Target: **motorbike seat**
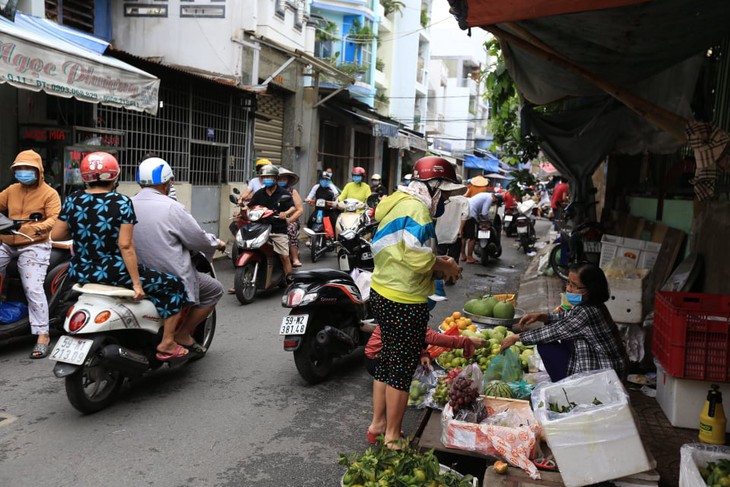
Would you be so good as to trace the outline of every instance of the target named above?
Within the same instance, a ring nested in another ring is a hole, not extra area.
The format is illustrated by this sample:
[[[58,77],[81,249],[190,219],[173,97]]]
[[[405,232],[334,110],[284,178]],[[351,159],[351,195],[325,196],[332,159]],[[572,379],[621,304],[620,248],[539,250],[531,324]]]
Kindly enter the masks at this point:
[[[313,269],[315,270],[300,271],[296,271],[291,274],[291,280],[294,282],[311,282],[315,281],[344,280],[350,281],[354,283],[354,281],[348,273],[338,270],[332,269]]]
[[[130,289],[122,287],[106,285],[94,283],[89,283],[83,285],[75,284],[72,289],[78,292],[88,294],[116,297],[132,298],[134,295],[134,291]]]

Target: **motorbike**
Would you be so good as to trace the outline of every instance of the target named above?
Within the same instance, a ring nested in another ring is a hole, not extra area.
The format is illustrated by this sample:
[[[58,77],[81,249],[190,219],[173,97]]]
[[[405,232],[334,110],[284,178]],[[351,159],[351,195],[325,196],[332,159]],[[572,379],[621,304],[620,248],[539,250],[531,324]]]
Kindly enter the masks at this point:
[[[49,328],[52,333],[60,332],[68,309],[75,299],[75,294],[71,289],[73,284],[68,277],[68,273],[70,257],[70,243],[54,242],[50,257],[50,261],[44,283],[44,289],[47,300],[49,313]],[[6,268],[5,277],[0,276],[0,287],[5,298],[5,303],[19,303],[26,306],[26,300],[17,265],[17,259],[12,259]],[[30,323],[28,314],[20,312],[19,317],[12,322],[0,324],[0,343],[30,336]],[[18,231],[22,223],[40,221],[43,217],[42,213],[32,213],[28,219],[13,220],[0,213],[0,234],[7,235],[17,235],[32,241],[31,237]]]
[[[574,201],[563,210],[560,225],[560,233],[549,256],[549,263],[555,272],[563,281],[567,282],[570,265],[582,262],[590,262],[596,265],[600,263],[601,243],[604,231],[603,226],[597,221],[586,221],[572,228],[569,222],[573,219],[574,207],[581,204]]]
[[[335,233],[330,222],[329,212],[326,211],[327,208],[337,208],[339,204],[335,201],[329,201],[322,199],[318,199],[312,203],[316,208],[305,231],[310,237],[310,250],[312,263],[316,263],[320,259],[323,254],[322,250],[329,251],[334,249],[333,243],[335,240]],[[306,231],[311,229],[311,233]]]
[[[534,224],[535,216],[532,210],[536,207],[536,203],[531,199],[529,199],[517,206],[518,213],[515,219],[516,230],[519,238],[519,244],[526,254],[531,251],[537,239]]]
[[[344,231],[349,230],[356,230],[360,223],[360,218],[363,210],[367,209],[367,205],[361,201],[353,198],[348,198],[339,203],[339,208],[344,211],[337,218],[335,227],[337,238]]]
[[[94,413],[111,405],[117,398],[125,379],[132,380],[161,367],[164,363],[156,358],[156,348],[162,339],[163,321],[150,300],[133,301],[134,291],[125,288],[96,284],[76,285],[72,289],[81,294],[67,313],[63,329],[69,334],[60,337],[49,358],[56,362],[53,372],[56,377],[64,379],[67,397],[74,408],[85,414]],[[217,312],[213,311],[196,329],[194,339],[207,350],[210,346],[215,332]],[[215,277],[215,271],[207,256],[198,253],[192,257],[197,270]],[[191,352],[186,356],[170,362],[170,366],[177,366],[202,358],[203,354]]]
[[[518,211],[516,207],[504,208],[504,218],[503,218],[505,234],[509,237],[513,237],[517,236],[516,218]]]
[[[488,218],[477,221],[477,233],[476,244],[474,247],[475,252],[478,256],[482,265],[486,265],[490,258],[498,258],[502,255],[501,236],[501,221],[497,212],[498,204],[493,204],[489,210]]]
[[[291,195],[283,195],[279,201],[277,211],[260,206],[256,206],[240,213],[235,221],[231,223],[230,230],[235,237],[232,260],[236,269],[234,283],[235,294],[240,303],[245,305],[253,302],[258,293],[285,285],[285,275],[282,263],[279,255],[275,253],[273,244],[270,240],[273,218],[279,218],[279,209],[288,208],[293,202]],[[230,195],[230,201],[238,205],[238,200],[234,195]]]

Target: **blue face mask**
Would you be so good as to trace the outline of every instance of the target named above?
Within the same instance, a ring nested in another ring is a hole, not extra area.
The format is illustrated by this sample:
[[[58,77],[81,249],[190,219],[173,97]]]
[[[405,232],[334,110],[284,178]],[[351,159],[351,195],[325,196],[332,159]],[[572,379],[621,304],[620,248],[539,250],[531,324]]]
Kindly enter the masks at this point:
[[[442,216],[445,210],[445,203],[443,198],[440,198],[437,204],[436,211],[434,215],[434,218],[438,218],[438,217]]]
[[[287,186],[288,182],[286,181],[278,181],[277,183],[278,187],[283,188],[285,188]]]
[[[321,180],[320,181],[320,186],[324,188],[328,188],[330,185],[330,181],[325,179]]]
[[[352,179],[353,182],[358,183],[362,182],[362,176],[353,176]]]
[[[263,186],[267,188],[269,188],[273,187],[275,183],[274,179],[263,179],[262,182]]]
[[[15,179],[19,182],[25,185],[30,185],[36,181],[36,176],[34,170],[15,170]]]
[[[569,303],[574,306],[581,304],[583,297],[583,295],[581,294],[566,292],[566,298]]]
[[[410,184],[411,180],[404,180],[402,184],[405,186],[408,186]]]

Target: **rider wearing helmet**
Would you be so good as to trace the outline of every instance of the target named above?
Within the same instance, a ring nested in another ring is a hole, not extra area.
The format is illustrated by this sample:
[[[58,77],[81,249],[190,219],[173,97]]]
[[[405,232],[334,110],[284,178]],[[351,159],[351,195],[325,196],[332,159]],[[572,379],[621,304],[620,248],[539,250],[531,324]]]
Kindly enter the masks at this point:
[[[17,265],[24,291],[29,307],[29,315],[32,334],[37,335],[37,342],[30,356],[35,359],[46,357],[50,350],[50,340],[48,324],[48,305],[43,286],[50,260],[51,248],[49,233],[59,213],[61,205],[58,193],[44,181],[44,172],[41,156],[32,150],[26,150],[17,155],[11,167],[17,182],[0,193],[0,210],[12,219],[28,219],[31,213],[42,213],[40,221],[23,223],[18,231],[28,236],[6,235],[0,237],[0,274],[4,275],[6,267],[12,259],[17,259]]]
[[[387,189],[383,186],[382,181],[382,177],[376,173],[371,176],[371,181],[370,185],[372,194],[378,195],[378,199],[380,200],[387,196]]]
[[[259,173],[262,183],[264,187],[255,193],[248,204],[249,207],[258,206],[263,206],[272,210],[277,211],[285,212],[289,209],[282,209],[278,207],[279,200],[282,196],[290,194],[287,190],[281,187],[277,184],[279,177],[279,170],[273,165],[267,165],[262,167]],[[271,224],[272,228],[270,237],[275,251],[280,257],[285,275],[291,272],[292,266],[289,257],[289,241],[287,233],[287,223],[286,218],[281,218],[277,217],[272,219]]]
[[[268,165],[272,165],[272,163],[269,159],[261,158],[256,161],[255,166],[257,176],[251,179],[248,184],[247,188],[244,192],[239,199],[239,204],[249,200],[253,195],[257,191],[263,187],[260,177],[260,172],[262,168]]]
[[[193,303],[174,335],[174,340],[188,351],[200,354],[205,353],[205,349],[194,341],[192,336],[197,326],[207,318],[223,294],[223,287],[220,282],[208,275],[197,271],[192,262],[190,252],[201,252],[211,258],[216,249],[225,250],[225,243],[213,235],[203,230],[198,223],[182,204],[169,198],[168,194],[174,178],[172,169],[166,161],[160,158],[148,158],[140,163],[137,176],[137,182],[142,188],[133,199],[138,221],[134,235],[134,242],[140,263],[156,268],[167,273],[179,276],[184,284],[188,302]]]
[[[401,424],[408,400],[408,391],[424,345],[429,318],[428,297],[435,292],[434,279],[459,280],[461,269],[452,257],[437,256],[433,218],[443,212],[444,200],[453,193],[463,193],[466,188],[458,182],[454,169],[447,160],[436,157],[425,157],[415,163],[411,185],[399,187],[398,191],[382,200],[376,208],[375,217],[380,226],[371,240],[375,264],[371,287],[371,304],[374,316],[380,324],[383,346],[375,374],[373,398],[386,397],[387,424],[371,424],[367,433],[378,435],[384,433],[386,443],[400,441]]]
[[[366,174],[364,168],[358,166],[353,168],[352,173],[352,181],[345,186],[338,198],[339,201],[343,201],[348,198],[356,199],[364,203],[371,194],[371,190],[368,184],[363,182]]]

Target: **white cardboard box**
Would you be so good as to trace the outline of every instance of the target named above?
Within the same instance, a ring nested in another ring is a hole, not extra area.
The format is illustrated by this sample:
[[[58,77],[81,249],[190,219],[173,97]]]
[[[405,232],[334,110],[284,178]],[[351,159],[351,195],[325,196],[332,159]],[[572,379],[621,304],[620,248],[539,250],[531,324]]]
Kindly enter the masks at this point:
[[[650,271],[647,269],[639,269],[638,272],[641,278],[633,279],[617,278],[607,277],[610,293],[610,297],[606,305],[614,321],[620,323],[641,323],[644,318],[645,312],[649,310],[652,296],[649,287],[650,280],[649,277]]]
[[[641,268],[652,269],[656,261],[661,245],[657,243],[605,234],[602,239],[601,252],[599,266],[603,268],[610,264],[613,259],[617,257],[622,257],[633,263],[636,267]]]
[[[653,467],[640,438],[626,392],[614,370],[609,369],[574,375],[555,383],[540,385],[533,391],[532,402],[534,411],[557,463],[566,487],[577,487],[614,479],[649,470]],[[570,412],[561,414],[548,411],[549,404],[567,405],[566,394],[570,401],[580,405]],[[592,405],[593,399],[598,399],[602,404]]]
[[[657,392],[656,399],[672,426],[699,430],[699,417],[706,400],[707,394],[712,384],[717,384],[723,396],[723,405],[726,409],[730,401],[726,402],[730,395],[730,383],[711,382],[677,378],[669,375],[661,365],[655,360],[657,367]],[[728,421],[725,432],[730,432],[730,421]],[[730,410],[726,410],[729,415]]]

